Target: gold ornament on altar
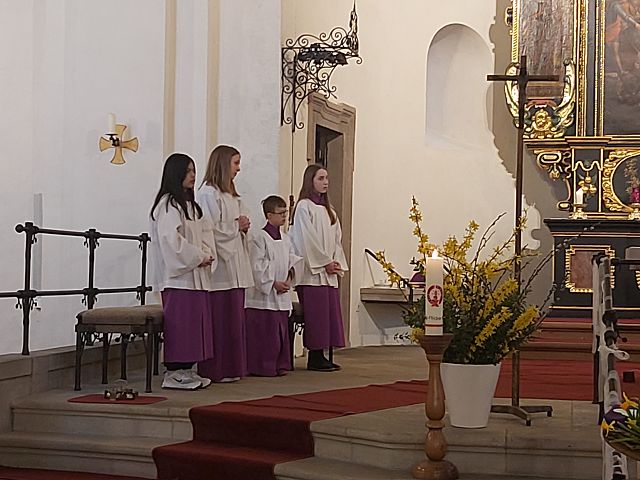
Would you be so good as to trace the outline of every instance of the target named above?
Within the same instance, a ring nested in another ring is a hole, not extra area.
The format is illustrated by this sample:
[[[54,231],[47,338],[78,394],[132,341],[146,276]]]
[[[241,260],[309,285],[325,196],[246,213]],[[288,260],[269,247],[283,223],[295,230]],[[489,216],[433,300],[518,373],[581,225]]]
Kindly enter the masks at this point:
[[[525,127],[524,132],[525,138],[536,140],[563,138],[568,128],[574,124],[574,114],[576,98],[576,75],[574,62],[569,60],[565,62],[565,72],[562,99],[540,99],[527,102],[525,114]],[[505,81],[505,94],[508,107],[515,121],[518,117],[518,99],[519,95],[517,81]],[[518,70],[518,63],[510,63],[505,75],[515,75]]]
[[[594,195],[597,193],[597,187],[593,183],[593,179],[590,175],[586,175],[583,180],[578,182],[579,187],[583,190],[585,196]]]

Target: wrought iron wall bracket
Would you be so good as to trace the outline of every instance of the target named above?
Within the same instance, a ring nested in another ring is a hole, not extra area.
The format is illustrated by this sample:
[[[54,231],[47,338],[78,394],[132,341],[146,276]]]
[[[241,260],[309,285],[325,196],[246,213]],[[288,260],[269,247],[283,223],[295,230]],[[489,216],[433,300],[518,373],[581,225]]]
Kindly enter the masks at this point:
[[[305,99],[312,93],[317,92],[328,98],[335,97],[336,87],[331,84],[331,76],[337,66],[347,65],[349,60],[354,58],[357,64],[362,63],[362,59],[359,55],[358,24],[355,1],[350,16],[349,31],[342,27],[335,27],[328,33],[323,32],[318,35],[303,34],[295,39],[287,39],[281,50],[282,83],[281,96],[281,125],[291,125],[292,131],[304,128],[304,123],[298,119],[298,112]]]

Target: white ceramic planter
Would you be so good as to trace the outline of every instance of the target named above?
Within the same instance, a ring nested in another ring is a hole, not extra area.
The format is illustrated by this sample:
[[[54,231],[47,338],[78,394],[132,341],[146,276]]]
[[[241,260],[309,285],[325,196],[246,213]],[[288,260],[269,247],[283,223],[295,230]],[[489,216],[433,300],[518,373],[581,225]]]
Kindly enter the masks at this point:
[[[441,376],[443,384],[450,423],[452,426],[464,428],[482,428],[487,426],[492,402],[495,392],[500,370],[500,364],[494,365],[476,365],[441,363]]]

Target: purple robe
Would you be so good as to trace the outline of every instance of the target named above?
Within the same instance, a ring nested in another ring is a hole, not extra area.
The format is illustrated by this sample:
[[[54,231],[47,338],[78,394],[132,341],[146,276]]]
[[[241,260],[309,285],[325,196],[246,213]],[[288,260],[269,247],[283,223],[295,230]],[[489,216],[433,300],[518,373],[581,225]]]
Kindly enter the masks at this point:
[[[317,350],[332,347],[345,347],[344,330],[342,320],[339,289],[329,286],[319,286],[301,285],[295,288],[304,313],[304,322],[303,345],[310,350]]]
[[[282,375],[285,371],[292,370],[290,343],[288,329],[288,312],[248,308],[246,312],[247,347],[247,365],[249,374],[261,376],[273,376]]]
[[[182,363],[201,362],[214,357],[214,351],[213,328],[211,322],[211,308],[209,292],[193,290],[171,289],[166,289],[161,292],[164,318],[164,362],[171,363],[178,362]]]
[[[198,374],[217,382],[224,378],[243,377],[247,376],[246,359],[246,344],[244,298],[245,291],[242,287],[234,289],[208,292],[212,308],[213,342],[215,354],[213,359],[201,363],[198,367]]]

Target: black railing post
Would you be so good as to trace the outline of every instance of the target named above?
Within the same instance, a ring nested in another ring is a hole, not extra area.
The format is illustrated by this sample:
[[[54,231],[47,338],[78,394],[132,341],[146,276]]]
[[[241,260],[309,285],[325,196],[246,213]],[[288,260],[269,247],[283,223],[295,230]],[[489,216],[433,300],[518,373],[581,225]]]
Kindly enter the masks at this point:
[[[146,304],[146,281],[147,253],[148,243],[150,240],[150,236],[146,233],[142,233],[140,237],[141,241],[141,280],[140,302],[141,306]]]
[[[89,251],[88,279],[87,298],[87,309],[93,309],[96,299],[96,295],[94,282],[95,270],[95,251],[98,244],[97,240],[99,237],[99,233],[94,229],[90,229],[86,232],[87,238],[87,244]]]
[[[34,226],[32,222],[25,222],[24,226],[20,224],[15,227],[16,232],[20,233],[24,232],[26,236],[25,241],[24,281],[24,289],[18,292],[19,294],[18,301],[22,307],[23,325],[23,336],[22,355],[29,355],[30,319],[30,315],[34,300],[34,293],[31,289],[31,269],[32,247],[38,227]]]

